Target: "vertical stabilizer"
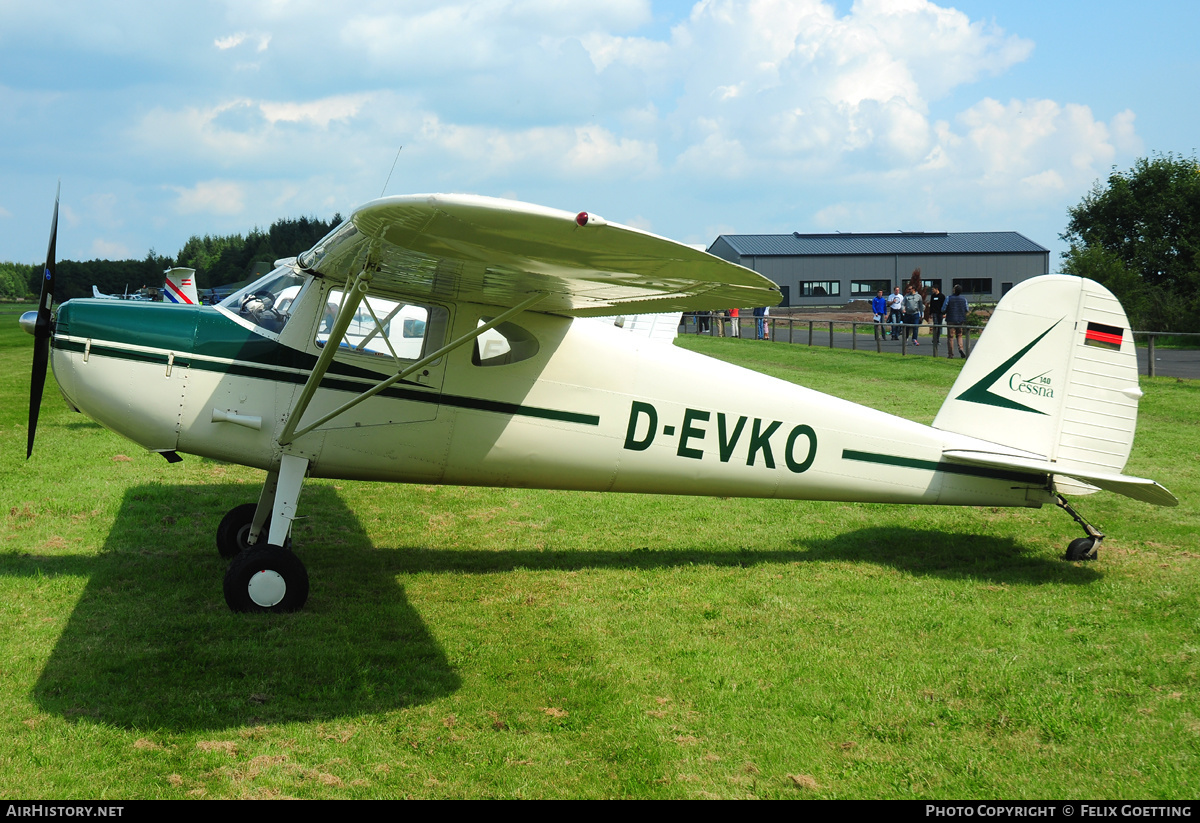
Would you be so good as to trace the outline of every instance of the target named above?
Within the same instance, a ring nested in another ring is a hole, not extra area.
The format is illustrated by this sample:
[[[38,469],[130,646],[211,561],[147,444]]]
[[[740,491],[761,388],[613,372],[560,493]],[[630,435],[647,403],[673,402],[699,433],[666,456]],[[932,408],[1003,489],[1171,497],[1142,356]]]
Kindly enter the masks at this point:
[[[165,280],[163,292],[167,300],[171,302],[198,306],[200,302],[195,284],[195,269],[180,267],[176,267],[166,270],[165,275]]]
[[[1020,284],[1001,300],[933,424],[935,428],[965,434],[1039,455],[1069,470],[1121,473],[1130,452],[1135,429],[1139,391],[1136,354],[1126,314],[1114,296],[1098,283],[1069,275],[1047,275]]]

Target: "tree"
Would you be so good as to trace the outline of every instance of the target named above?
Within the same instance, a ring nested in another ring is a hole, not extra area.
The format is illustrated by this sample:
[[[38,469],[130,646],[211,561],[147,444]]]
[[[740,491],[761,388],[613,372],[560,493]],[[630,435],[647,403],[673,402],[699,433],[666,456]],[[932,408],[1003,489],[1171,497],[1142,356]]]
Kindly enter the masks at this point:
[[[1071,245],[1063,255],[1062,271],[1096,280],[1106,286],[1121,300],[1135,329],[1162,331],[1200,331],[1200,165],[1196,158],[1168,154],[1139,159],[1129,171],[1112,171],[1105,184],[1097,182],[1080,204],[1070,209],[1066,231],[1059,237]]]

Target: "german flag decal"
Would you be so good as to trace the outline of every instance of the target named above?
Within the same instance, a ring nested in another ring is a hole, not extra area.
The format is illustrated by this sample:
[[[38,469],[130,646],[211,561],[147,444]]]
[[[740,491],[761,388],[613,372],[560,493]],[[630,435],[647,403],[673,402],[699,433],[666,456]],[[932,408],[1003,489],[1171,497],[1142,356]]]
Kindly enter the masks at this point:
[[[1123,337],[1124,330],[1120,328],[1088,322],[1085,338],[1085,345],[1119,350]]]

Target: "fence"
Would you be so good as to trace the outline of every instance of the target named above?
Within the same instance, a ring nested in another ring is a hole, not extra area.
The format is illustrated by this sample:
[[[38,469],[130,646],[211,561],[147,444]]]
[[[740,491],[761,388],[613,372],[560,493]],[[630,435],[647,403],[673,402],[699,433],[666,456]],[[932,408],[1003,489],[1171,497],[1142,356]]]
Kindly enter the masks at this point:
[[[814,332],[818,329],[823,337],[822,344],[830,348],[835,348],[835,330],[844,335],[846,326],[850,327],[850,349],[859,350],[859,327],[866,327],[870,330],[860,333],[868,339],[864,350],[868,350],[872,340],[876,352],[883,352],[883,340],[890,335],[891,323],[877,323],[873,321],[848,321],[806,320],[789,317],[756,317],[750,316],[734,318],[688,314],[684,315],[681,328],[682,333],[707,334],[711,336],[747,337],[756,339],[760,321],[769,341],[814,346]],[[1146,339],[1147,368],[1146,375],[1156,377],[1156,338],[1200,338],[1200,333],[1184,333],[1131,331],[1133,337]],[[949,341],[949,329],[961,329],[965,353],[970,354],[973,333],[976,339],[984,326],[951,326],[943,324],[938,327],[939,337]],[[924,328],[932,347],[931,355],[937,356],[941,340],[932,340],[932,324],[917,324],[916,329]],[[907,355],[909,343],[908,335],[901,334],[900,354]],[[912,331],[912,325],[897,324],[900,329]]]
[[[858,350],[858,327],[868,327],[877,352],[883,352],[883,340],[888,337],[893,326],[909,332],[914,328],[932,329],[933,325],[925,324],[912,325],[855,321],[832,321],[800,320],[790,317],[752,317],[724,318],[716,316],[684,315],[682,328],[683,333],[707,334],[713,336],[747,337],[757,339],[760,320],[763,325],[767,339],[772,341],[794,343],[803,342],[806,326],[808,347],[814,345],[814,330],[818,328],[829,336],[825,344],[834,349],[835,327],[843,328],[850,325],[850,349]],[[962,329],[963,347],[968,355],[972,342],[972,332],[979,333],[983,328],[976,326],[951,326],[942,324],[938,328],[941,333],[951,329]],[[907,334],[900,334],[901,354],[907,354],[909,342]],[[937,355],[937,343],[934,343],[933,354]],[[786,326],[786,331],[780,333],[779,326]]]

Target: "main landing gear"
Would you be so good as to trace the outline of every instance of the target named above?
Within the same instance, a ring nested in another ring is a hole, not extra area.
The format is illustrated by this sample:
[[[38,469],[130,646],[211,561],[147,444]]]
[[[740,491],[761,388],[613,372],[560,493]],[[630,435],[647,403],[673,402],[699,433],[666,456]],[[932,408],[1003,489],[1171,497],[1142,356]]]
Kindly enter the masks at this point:
[[[296,503],[308,464],[306,459],[285,455],[278,471],[269,472],[258,503],[243,504],[231,509],[219,524],[216,535],[217,548],[222,557],[231,559],[224,578],[223,589],[227,604],[233,612],[292,612],[303,608],[308,596],[309,582],[307,571],[301,560],[290,550],[291,540],[290,534]]]
[[[1065,511],[1084,529],[1086,536],[1073,540],[1069,545],[1064,558],[1069,561],[1094,560],[1098,557],[1098,549],[1105,535],[1096,529],[1079,515],[1075,511],[1067,502],[1061,494],[1056,494],[1056,504]]]

